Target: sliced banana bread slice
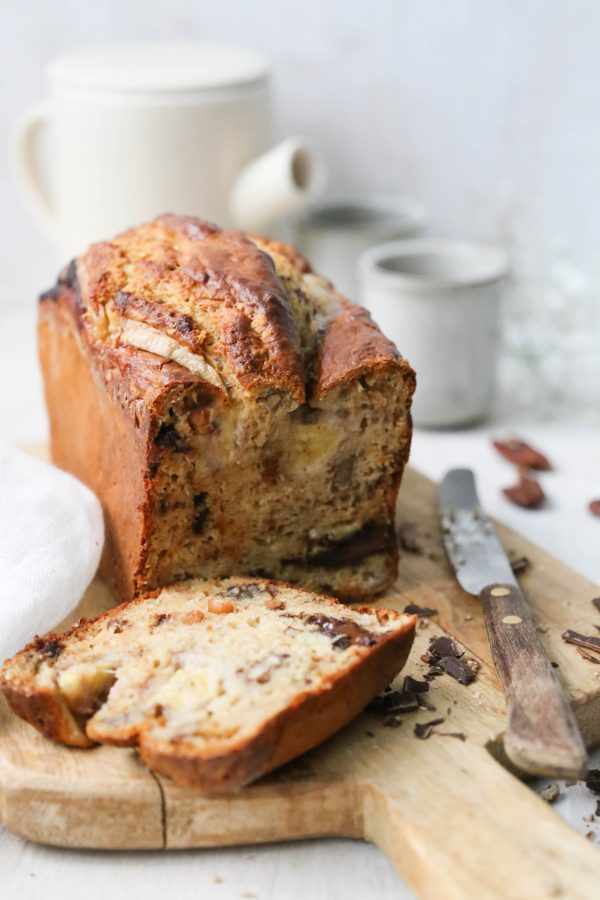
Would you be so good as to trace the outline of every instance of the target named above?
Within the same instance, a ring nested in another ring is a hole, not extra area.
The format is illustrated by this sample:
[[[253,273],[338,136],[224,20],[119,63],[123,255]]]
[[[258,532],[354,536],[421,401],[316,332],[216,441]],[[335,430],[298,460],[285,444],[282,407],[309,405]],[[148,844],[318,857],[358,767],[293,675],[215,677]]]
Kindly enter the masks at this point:
[[[98,742],[126,746],[138,745],[144,763],[181,784],[197,786],[208,792],[232,792],[312,747],[346,724],[395,677],[405,663],[413,640],[415,618],[385,609],[351,609],[329,598],[270,581],[232,578],[223,581],[185,581],[115,608],[93,620],[83,620],[65,633],[39,638],[2,666],[0,685],[14,711],[51,739],[81,748]]]

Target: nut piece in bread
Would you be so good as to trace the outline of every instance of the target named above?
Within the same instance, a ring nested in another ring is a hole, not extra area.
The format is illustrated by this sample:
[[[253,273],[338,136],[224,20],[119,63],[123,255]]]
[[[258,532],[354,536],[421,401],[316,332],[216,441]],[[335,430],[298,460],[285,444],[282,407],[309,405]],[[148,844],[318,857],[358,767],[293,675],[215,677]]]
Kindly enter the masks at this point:
[[[351,600],[363,600],[391,585],[396,577],[395,501],[411,438],[410,407],[415,373],[363,310],[344,299],[291,248],[276,242],[220,229],[198,219],[166,215],[91,248],[66,269],[55,288],[41,296],[39,346],[50,422],[52,459],[92,488],[104,506],[107,539],[101,568],[122,600],[186,577],[216,578],[240,573],[278,578]]]
[[[39,638],[2,666],[0,685],[14,711],[48,737],[71,746],[86,747],[99,743],[138,747],[141,758],[151,768],[184,785],[197,786],[208,792],[233,792],[319,743],[352,719],[390,683],[405,663],[414,637],[415,617],[375,608],[350,609],[332,599],[270,581],[235,578],[217,582],[187,581],[124,604],[92,620],[85,620],[65,633]]]

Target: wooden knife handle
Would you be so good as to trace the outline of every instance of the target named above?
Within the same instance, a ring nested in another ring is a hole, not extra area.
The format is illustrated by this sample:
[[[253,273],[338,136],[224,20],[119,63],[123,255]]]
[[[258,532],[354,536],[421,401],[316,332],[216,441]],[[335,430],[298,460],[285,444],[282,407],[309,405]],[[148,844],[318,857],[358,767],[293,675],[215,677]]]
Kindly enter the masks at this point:
[[[519,588],[511,584],[496,584],[485,587],[480,594],[493,657],[508,704],[508,722],[504,740],[506,754],[519,769],[530,774],[554,777],[580,778],[586,770],[587,754],[570,705],[545,653],[525,599]]]

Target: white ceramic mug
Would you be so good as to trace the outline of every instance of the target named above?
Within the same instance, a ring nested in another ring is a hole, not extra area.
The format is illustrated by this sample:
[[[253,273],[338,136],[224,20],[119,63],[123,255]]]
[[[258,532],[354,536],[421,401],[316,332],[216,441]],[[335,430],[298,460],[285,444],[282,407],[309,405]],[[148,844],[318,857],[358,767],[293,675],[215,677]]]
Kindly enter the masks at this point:
[[[502,288],[509,271],[507,254],[501,248],[480,244],[442,240],[416,240],[383,244],[366,251],[359,260],[360,299],[387,336],[395,342],[417,372],[417,386],[413,406],[413,418],[416,425],[427,427],[443,427],[473,424],[487,417],[491,412],[496,376],[499,340],[500,310]]]
[[[356,274],[357,262],[361,252],[374,244],[393,239],[414,237],[424,229],[428,220],[427,210],[420,202],[407,198],[388,195],[329,199],[311,205],[295,218],[292,224],[294,232],[293,241],[301,252],[309,259],[315,271],[330,279],[338,291],[354,300],[357,296],[357,283]]]
[[[231,48],[184,41],[98,49],[64,55],[48,66],[49,100],[26,109],[16,124],[13,139],[13,157],[16,174],[29,209],[42,230],[57,244],[61,258],[68,259],[91,243],[167,211],[200,215],[221,225],[234,225],[252,230],[267,230],[271,222],[303,205],[317,190],[322,172],[302,140],[291,138],[270,151],[270,114],[268,65],[260,55]],[[50,162],[47,179],[39,165],[39,140],[46,129],[49,133]]]

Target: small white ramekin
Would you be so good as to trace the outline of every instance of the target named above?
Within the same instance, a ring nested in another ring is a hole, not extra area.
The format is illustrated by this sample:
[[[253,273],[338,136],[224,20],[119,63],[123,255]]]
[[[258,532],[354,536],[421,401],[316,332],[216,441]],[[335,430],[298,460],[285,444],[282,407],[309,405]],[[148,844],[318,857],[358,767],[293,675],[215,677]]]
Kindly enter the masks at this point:
[[[473,424],[486,418],[491,410],[495,385],[498,353],[501,293],[509,273],[509,262],[506,252],[500,247],[454,240],[418,240],[383,243],[365,251],[359,258],[359,299],[371,312],[374,319],[408,359],[417,373],[417,388],[413,405],[413,418],[416,425],[424,427],[447,427]]]

